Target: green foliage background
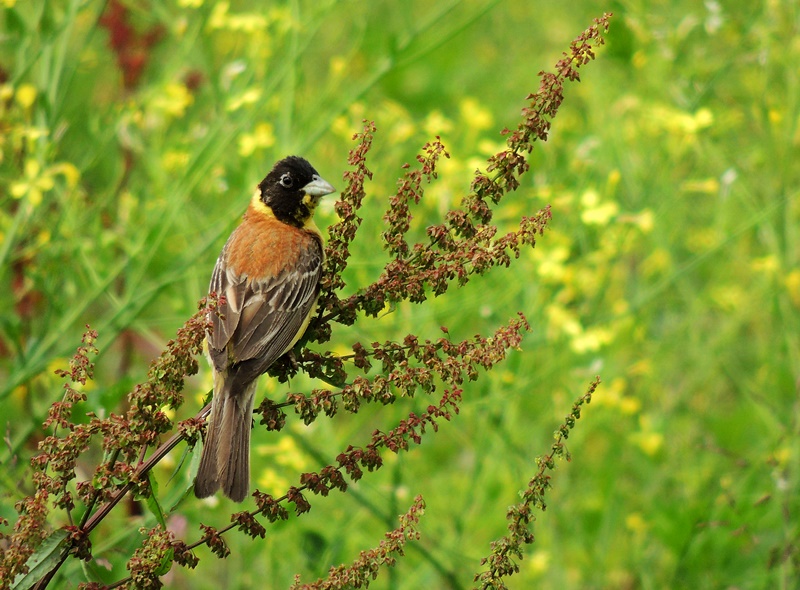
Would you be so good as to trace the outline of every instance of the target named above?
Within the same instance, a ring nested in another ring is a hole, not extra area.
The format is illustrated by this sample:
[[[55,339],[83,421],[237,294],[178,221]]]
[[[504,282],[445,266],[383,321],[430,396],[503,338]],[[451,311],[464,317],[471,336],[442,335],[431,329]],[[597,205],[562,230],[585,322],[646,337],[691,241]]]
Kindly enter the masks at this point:
[[[308,582],[378,542],[419,492],[428,501],[419,541],[376,588],[468,588],[491,541],[505,532],[504,513],[535,470],[533,457],[547,450],[553,430],[595,373],[605,380],[570,440],[573,461],[558,468],[547,511],[536,521],[536,539],[512,588],[784,588],[800,586],[798,393],[800,314],[800,9],[793,0],[568,3],[476,1],[416,2],[293,1],[268,3],[173,0],[163,3],[124,2],[139,32],[159,31],[138,83],[127,91],[100,18],[105,1],[1,1],[0,32],[0,412],[3,422],[0,516],[14,522],[13,502],[31,487],[25,476],[48,405],[61,394],[53,369],[65,366],[86,323],[99,330],[101,354],[88,405],[96,413],[118,410],[126,392],[203,296],[217,254],[268,166],[287,153],[305,154],[327,180],[339,185],[351,136],[366,116],[379,126],[371,161],[375,173],[347,280],[353,289],[377,276],[383,260],[374,247],[395,179],[425,141],[440,134],[452,156],[414,215],[418,236],[467,191],[473,171],[502,145],[501,128],[514,125],[540,70],[550,68],[575,36],[604,11],[615,12],[608,43],[568,92],[548,142],[532,155],[532,171],[497,214],[500,226],[552,203],[554,219],[536,249],[512,266],[420,306],[405,306],[336,334],[331,349],[416,333],[434,339],[445,324],[456,339],[489,332],[522,309],[534,327],[520,351],[467,389],[461,416],[346,494],[313,500],[312,513],[271,527],[263,542],[229,534],[232,555],[222,563],[201,547],[196,571],[174,570],[164,581],[177,588],[287,587],[296,572]],[[303,472],[328,463],[349,443],[364,444],[374,428],[386,428],[428,400],[421,398],[272,434],[254,433],[254,478],[264,491],[284,491]],[[94,538],[95,563],[66,568],[65,588],[90,575],[109,582],[125,576],[124,562],[152,517],[128,506]],[[225,501],[181,500],[190,478],[179,452],[158,473],[165,505],[179,504],[170,521],[180,537],[196,539],[199,521],[222,527],[235,507]],[[198,408],[211,380],[207,371],[190,384],[187,415]],[[261,391],[279,400],[288,389],[264,378]],[[330,206],[317,216],[320,228],[336,220]],[[314,386],[298,378],[291,391]]]

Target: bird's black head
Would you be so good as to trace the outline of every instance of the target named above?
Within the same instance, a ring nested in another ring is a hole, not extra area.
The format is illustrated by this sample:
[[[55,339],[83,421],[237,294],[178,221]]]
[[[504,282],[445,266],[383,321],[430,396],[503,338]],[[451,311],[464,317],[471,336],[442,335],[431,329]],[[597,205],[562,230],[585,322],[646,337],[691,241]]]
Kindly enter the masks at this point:
[[[272,210],[276,218],[285,223],[301,227],[310,220],[321,197],[336,190],[320,176],[307,160],[297,156],[290,156],[277,162],[269,173],[259,185],[261,201]]]

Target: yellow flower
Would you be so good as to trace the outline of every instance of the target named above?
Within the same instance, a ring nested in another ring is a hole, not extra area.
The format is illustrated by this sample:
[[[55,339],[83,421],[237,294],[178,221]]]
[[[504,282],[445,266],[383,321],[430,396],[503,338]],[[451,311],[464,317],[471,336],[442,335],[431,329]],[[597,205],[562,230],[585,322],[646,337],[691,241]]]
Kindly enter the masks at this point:
[[[546,573],[549,568],[551,560],[551,555],[549,551],[539,550],[532,553],[528,562],[528,568],[533,574],[538,575]]]
[[[247,90],[239,95],[230,99],[226,108],[231,112],[238,110],[244,106],[253,104],[259,101],[261,97],[261,89],[253,88]]]
[[[557,304],[552,304],[546,307],[546,313],[549,325],[550,335],[553,338],[556,334],[564,334],[575,337],[581,334],[583,329],[579,321],[572,312]]]
[[[227,24],[228,28],[234,31],[239,31],[247,33],[252,33],[263,30],[267,28],[267,20],[261,15],[254,13],[242,13],[234,15],[230,15],[227,20]]]
[[[621,377],[616,377],[599,389],[592,399],[594,405],[606,406],[613,407],[619,404],[621,398],[627,385],[626,380]]]
[[[346,138],[349,140],[355,132],[355,127],[352,127],[348,117],[344,115],[340,115],[334,119],[331,125],[331,130],[336,136]]]
[[[619,184],[621,177],[621,172],[617,169],[612,169],[608,175],[607,184],[607,191],[609,194],[613,192]]]
[[[706,178],[708,179],[689,180],[682,182],[679,189],[683,192],[706,194],[715,194],[719,192],[720,188],[720,183],[718,179],[714,178]]]
[[[40,231],[36,238],[37,246],[42,246],[47,244],[50,242],[52,235],[49,229],[45,229]]]
[[[169,83],[164,88],[163,94],[158,95],[152,100],[152,105],[155,109],[173,117],[178,118],[182,117],[185,113],[186,109],[195,101],[193,96],[184,84],[176,83]]]
[[[618,206],[612,202],[605,202],[593,208],[584,210],[581,215],[581,219],[585,225],[599,225],[603,226],[608,224],[611,220],[618,212]]]
[[[719,245],[723,237],[717,229],[708,227],[706,228],[698,228],[688,234],[686,240],[686,244],[689,249],[694,252],[701,253],[714,249]]]
[[[585,192],[581,197],[581,203],[584,209],[581,215],[581,220],[588,225],[607,225],[613,217],[617,215],[618,211],[618,207],[616,203],[609,201],[601,202],[597,192],[590,189]]]
[[[615,316],[627,316],[630,309],[630,306],[627,300],[621,299],[616,299],[612,304],[611,310]]]
[[[449,133],[453,128],[453,123],[451,120],[444,116],[442,112],[438,110],[434,110],[428,114],[423,124],[423,128],[427,136],[443,135]]]
[[[27,160],[25,164],[24,179],[11,184],[10,193],[14,198],[19,199],[26,197],[30,204],[34,207],[38,206],[42,201],[44,193],[52,189],[54,185],[52,177],[48,172],[40,176],[41,168],[39,163],[34,160]]]
[[[389,142],[393,144],[399,144],[404,142],[414,135],[416,129],[411,121],[405,120],[399,120],[389,129]]]
[[[502,151],[507,147],[504,142],[490,140],[488,139],[483,139],[478,142],[478,151],[482,154],[489,156],[493,155]]]
[[[650,233],[654,226],[654,221],[655,217],[653,211],[649,209],[645,209],[638,214],[634,216],[634,223],[639,226],[640,230],[644,233]]]
[[[567,246],[556,246],[546,250],[536,250],[543,253],[537,271],[540,276],[545,279],[550,279],[554,281],[560,281],[564,276],[566,270],[565,263],[569,257],[570,251]]]
[[[694,118],[694,124],[696,129],[701,129],[709,127],[713,124],[714,120],[713,113],[707,108],[701,108],[695,113]]]
[[[493,127],[493,119],[490,111],[484,107],[474,98],[468,97],[462,100],[459,106],[460,114],[461,118],[466,124],[468,128],[479,130],[485,130]]]
[[[341,77],[345,73],[347,66],[347,60],[342,56],[338,55],[330,58],[329,63],[329,69],[332,76],[337,78]]]
[[[640,431],[634,433],[630,435],[631,441],[643,451],[648,456],[654,456],[662,449],[664,441],[664,435],[655,431],[652,423],[652,419],[649,416],[643,415],[639,417],[640,427]]]
[[[22,84],[17,89],[15,95],[15,99],[18,104],[25,109],[30,108],[35,102],[37,94],[37,90],[33,85],[27,84]]]
[[[225,27],[227,20],[227,15],[229,8],[229,2],[221,1],[214,4],[210,15],[207,22],[208,29],[219,29]]]
[[[265,445],[260,445],[256,447],[256,453],[260,456],[271,456],[270,463],[280,466],[288,468],[292,470],[303,471],[309,469],[309,464],[307,458],[294,440],[290,435],[284,435],[278,440],[277,444]]]
[[[600,197],[598,193],[594,189],[589,189],[584,192],[581,196],[581,203],[583,207],[588,208],[595,207],[599,203]]]
[[[49,173],[55,175],[62,175],[67,184],[70,188],[74,188],[77,185],[80,178],[80,172],[76,166],[68,162],[62,162],[53,165],[49,169]]]
[[[773,255],[770,255],[754,259],[751,263],[751,268],[756,272],[762,272],[766,274],[773,274],[778,270],[779,262],[777,258]]]
[[[679,136],[690,136],[695,135],[701,130],[712,126],[714,121],[713,114],[709,109],[705,108],[700,109],[694,114],[687,113],[667,106],[657,106],[651,110],[651,116],[658,127],[665,129]]]
[[[275,469],[267,468],[256,476],[257,487],[261,490],[274,495],[279,495],[285,492],[292,484],[285,476],[279,474]]]
[[[233,14],[229,13],[230,3],[226,1],[214,3],[212,11],[207,21],[209,29],[225,29],[250,33],[263,30],[267,27],[268,21],[262,14],[254,13],[243,13]],[[196,2],[199,0],[183,0],[186,2]]]
[[[644,358],[632,364],[628,372],[631,376],[647,376],[652,375],[653,371],[653,366],[652,359],[648,358]]]
[[[641,401],[637,398],[630,396],[626,396],[621,399],[619,404],[620,410],[623,414],[627,415],[631,415],[635,414],[639,412],[641,408]]]
[[[641,213],[620,215],[618,219],[620,222],[627,223],[637,226],[644,234],[650,233],[654,227],[655,217],[651,209],[645,209],[640,212]]]
[[[640,512],[635,512],[628,515],[625,519],[625,524],[628,529],[636,533],[641,533],[647,531],[648,525],[641,514]]]
[[[573,351],[579,354],[587,352],[593,352],[599,350],[603,345],[607,344],[613,340],[614,335],[609,329],[598,327],[594,327],[586,330],[581,333],[574,336],[570,342],[570,346]]]
[[[789,295],[792,302],[796,307],[800,307],[800,270],[795,269],[788,274],[784,280]]]
[[[632,59],[632,63],[636,69],[641,69],[647,65],[648,61],[646,53],[643,51],[638,51],[633,54]]]
[[[176,150],[172,150],[165,153],[162,157],[162,165],[165,171],[171,172],[182,169],[189,163],[190,155],[188,152]]]
[[[771,459],[775,462],[776,466],[782,469],[791,463],[792,463],[793,457],[792,449],[787,446],[783,446],[785,447],[778,448],[772,455]]]
[[[243,157],[247,157],[253,154],[256,150],[261,149],[268,148],[274,145],[276,140],[274,135],[273,126],[265,121],[255,126],[253,133],[247,133],[242,135],[239,140],[239,154]]]
[[[644,276],[650,277],[664,273],[669,270],[672,265],[672,262],[670,254],[668,250],[664,248],[657,248],[646,258],[642,261],[642,271]]]
[[[746,293],[739,285],[733,284],[727,284],[723,285],[715,285],[709,289],[710,295],[713,301],[722,309],[728,311],[733,311],[741,307],[742,303],[746,300]]]
[[[659,433],[639,433],[638,436],[634,437],[634,441],[646,455],[653,456],[659,452],[663,445],[663,435]]]

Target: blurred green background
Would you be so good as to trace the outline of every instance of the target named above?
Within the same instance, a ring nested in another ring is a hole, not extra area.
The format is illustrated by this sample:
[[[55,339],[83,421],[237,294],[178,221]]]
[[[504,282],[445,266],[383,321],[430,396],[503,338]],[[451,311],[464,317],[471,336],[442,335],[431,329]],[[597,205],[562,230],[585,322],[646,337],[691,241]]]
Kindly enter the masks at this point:
[[[14,501],[31,490],[27,467],[49,404],[62,395],[53,369],[65,366],[86,323],[99,330],[101,355],[87,408],[101,415],[120,410],[127,392],[204,295],[217,253],[245,208],[253,188],[278,157],[300,153],[340,189],[351,137],[365,117],[378,124],[363,224],[347,274],[348,293],[378,276],[383,260],[376,250],[383,213],[398,176],[424,142],[440,134],[452,156],[414,214],[415,232],[439,220],[467,192],[473,171],[502,146],[501,128],[515,126],[527,94],[538,89],[537,71],[551,68],[574,37],[605,11],[615,12],[607,44],[570,86],[548,142],[532,153],[532,171],[498,209],[497,224],[509,230],[518,218],[551,203],[554,221],[535,249],[516,261],[422,306],[409,305],[335,333],[329,349],[344,352],[355,341],[437,337],[442,324],[458,339],[491,332],[521,309],[534,326],[519,352],[466,388],[461,416],[344,493],[312,499],[311,513],[271,527],[264,541],[228,534],[232,555],[222,562],[201,547],[196,571],[175,568],[163,581],[173,588],[288,587],[296,573],[308,582],[377,543],[418,493],[428,501],[419,540],[375,588],[468,588],[491,541],[505,533],[505,508],[516,502],[569,407],[597,373],[604,381],[569,441],[572,460],[557,467],[547,509],[535,523],[536,538],[510,588],[800,588],[798,387],[800,318],[800,8],[794,0],[609,2],[448,1],[133,2],[6,0],[0,2],[0,412],[3,436],[0,516],[14,522]],[[297,484],[299,473],[333,462],[337,453],[430,403],[423,397],[303,426],[291,416],[283,433],[254,432],[254,478],[261,490],[278,492]],[[57,587],[72,587],[88,575],[109,582],[125,576],[124,564],[153,517],[129,504],[93,536],[95,563],[67,566]],[[177,535],[191,542],[199,536],[198,522],[223,527],[236,507],[225,500],[179,502],[170,522]],[[165,505],[177,504],[190,481],[179,449],[158,472]],[[186,416],[197,410],[211,379],[205,366],[187,388]],[[297,378],[288,389],[264,377],[260,391],[276,399],[320,385]],[[320,228],[336,221],[330,205],[317,215]]]

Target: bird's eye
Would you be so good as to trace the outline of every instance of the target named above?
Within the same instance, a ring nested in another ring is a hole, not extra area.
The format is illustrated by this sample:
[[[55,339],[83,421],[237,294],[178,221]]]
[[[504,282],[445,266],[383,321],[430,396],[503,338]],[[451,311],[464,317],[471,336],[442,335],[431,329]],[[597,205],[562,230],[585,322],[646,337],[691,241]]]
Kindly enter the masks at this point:
[[[291,188],[293,184],[293,180],[290,174],[287,173],[282,175],[279,181],[281,185],[285,188]]]

